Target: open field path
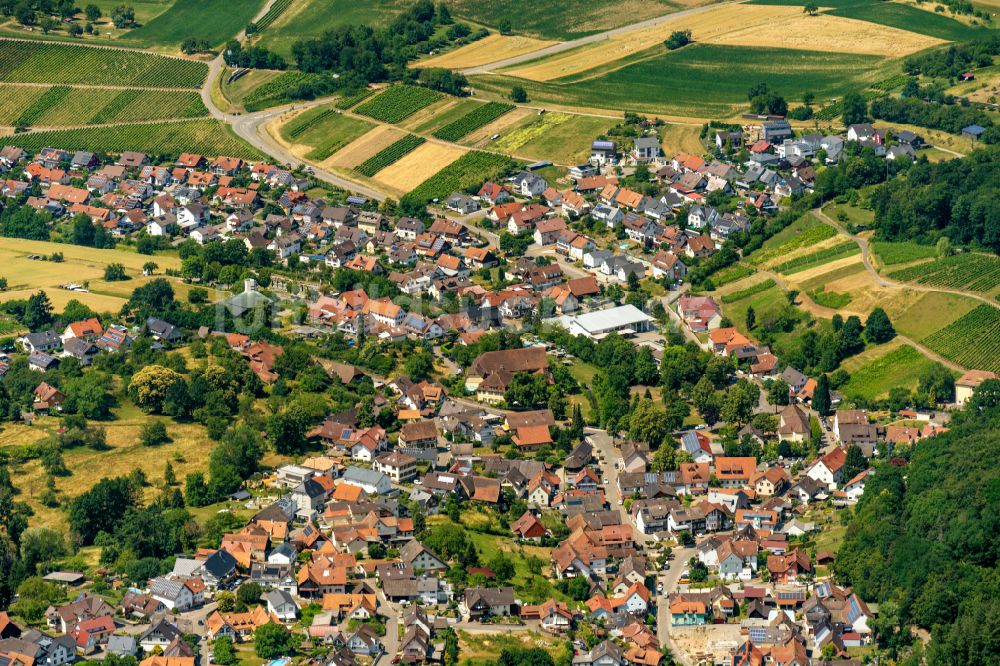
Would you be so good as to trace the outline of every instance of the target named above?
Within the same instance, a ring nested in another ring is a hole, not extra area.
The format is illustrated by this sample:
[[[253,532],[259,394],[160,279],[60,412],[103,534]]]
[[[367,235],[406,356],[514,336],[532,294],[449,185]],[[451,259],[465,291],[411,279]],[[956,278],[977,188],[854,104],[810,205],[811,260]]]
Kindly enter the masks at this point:
[[[205,120],[206,116],[197,116],[195,117],[173,118],[127,121],[123,121],[110,123],[66,125],[50,126],[32,125],[29,130],[18,134],[23,135],[41,132],[73,130],[80,130],[139,125],[171,124],[188,122],[200,120]]]
[[[220,120],[228,120],[227,115],[218,108],[212,99],[211,93],[214,86],[220,84],[220,77],[225,67],[223,52],[221,49],[217,56],[208,63],[208,71],[206,79],[201,89],[202,100],[212,116]],[[251,22],[256,22],[263,18],[278,0],[268,0]],[[233,38],[237,41],[242,42],[246,35],[245,29]]]
[[[926,357],[941,364],[950,369],[959,372],[965,372],[966,368],[946,358],[915,340],[896,331],[896,338],[920,351]],[[797,297],[797,305],[806,311],[814,315],[830,318],[839,313],[837,309],[819,305],[807,294],[800,291]],[[772,279],[780,289],[787,294],[792,290],[784,281],[780,275],[772,271],[758,268],[758,272]],[[898,283],[888,288],[909,288],[909,285]]]
[[[204,58],[200,58],[181,55],[162,53],[138,47],[113,45],[103,43],[97,44],[84,41],[74,41],[58,39],[35,39],[5,36],[0,36],[0,41],[28,42],[33,44],[60,45],[91,48],[95,49],[132,52],[184,61],[206,62]],[[277,0],[271,0],[270,4]]]
[[[160,86],[154,87],[138,85],[86,84],[88,83],[49,83],[6,81],[1,81],[0,85],[23,87],[48,88],[55,87],[65,88],[96,89],[114,91],[132,90],[147,91],[178,92],[194,92],[200,89],[195,87],[166,87]]]
[[[694,15],[727,4],[738,4],[746,0],[736,0],[736,2],[714,3],[668,14],[577,39],[559,43],[534,51],[458,71],[466,75],[490,73],[494,70],[526,62],[572,49],[585,45],[606,40],[616,36],[636,30],[654,26],[679,17]]]
[[[898,281],[888,278],[880,274],[871,262],[870,255],[870,244],[868,240],[849,232],[840,224],[827,216],[822,210],[817,208],[812,211],[815,216],[858,244],[862,254],[863,265],[878,287],[886,289],[908,289],[913,291],[946,293],[971,298],[1000,309],[1000,303],[979,293],[966,290]]]

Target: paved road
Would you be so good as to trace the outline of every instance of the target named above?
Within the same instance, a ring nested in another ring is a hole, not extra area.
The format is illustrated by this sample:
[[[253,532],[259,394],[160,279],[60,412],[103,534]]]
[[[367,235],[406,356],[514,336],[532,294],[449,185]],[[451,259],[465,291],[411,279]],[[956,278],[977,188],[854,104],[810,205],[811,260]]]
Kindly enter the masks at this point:
[[[682,653],[673,643],[670,634],[669,595],[676,591],[681,572],[686,566],[689,559],[696,554],[696,548],[676,548],[672,551],[673,557],[669,564],[669,568],[660,573],[659,582],[663,584],[664,593],[659,595],[657,611],[657,638],[659,645],[667,647],[673,655],[675,660],[686,666],[690,666],[690,662],[686,654]]]
[[[702,7],[698,7],[653,18],[574,40],[558,43],[538,50],[470,68],[459,70],[464,74],[481,74],[488,73],[494,70],[510,66],[573,49],[584,45],[606,40],[618,35],[639,29],[655,26],[670,20],[703,12],[718,7],[720,4],[710,4]],[[739,4],[737,3],[723,3],[727,4]]]
[[[693,342],[702,349],[708,351],[712,351],[708,342],[702,342],[694,333],[687,324],[680,316],[675,308],[675,302],[690,289],[690,285],[686,282],[677,290],[669,293],[661,298],[661,302],[669,317],[681,332],[689,341]]]
[[[398,628],[400,621],[400,616],[403,610],[400,606],[390,603],[385,597],[381,589],[377,589],[377,595],[380,605],[388,609],[386,613],[387,617],[386,628],[386,634],[381,639],[384,650],[384,654],[390,659],[399,652],[400,646]],[[373,663],[374,666],[379,660]]]
[[[595,449],[600,455],[602,459],[599,464],[602,478],[607,480],[607,484],[603,486],[608,504],[613,510],[622,511],[622,499],[618,485],[618,476],[619,470],[615,468],[615,464],[619,459],[621,455],[612,438],[605,430],[585,427],[584,432],[593,443]],[[645,540],[644,535],[635,530],[637,540]]]

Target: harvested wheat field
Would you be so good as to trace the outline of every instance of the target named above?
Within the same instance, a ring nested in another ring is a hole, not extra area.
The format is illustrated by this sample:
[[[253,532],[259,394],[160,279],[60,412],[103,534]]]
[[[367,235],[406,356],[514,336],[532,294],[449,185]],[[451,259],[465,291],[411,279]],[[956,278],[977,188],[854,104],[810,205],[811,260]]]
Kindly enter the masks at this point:
[[[738,4],[711,7],[703,11],[673,18],[658,24],[614,35],[609,39],[502,71],[507,74],[535,81],[547,81],[581,73],[622,59],[659,45],[675,30],[691,30],[694,41],[698,43],[811,50],[822,49],[826,51],[864,55],[901,56],[942,43],[942,40],[890,27],[847,18],[826,15],[806,16],[800,7]]]
[[[452,69],[461,69],[475,67],[539,50],[557,42],[531,38],[523,36],[506,36],[494,33],[480,40],[446,53],[413,63],[413,67],[440,67]]]
[[[428,141],[395,163],[378,172],[374,180],[379,183],[400,192],[408,192],[462,156],[466,151],[460,148],[440,143]]]
[[[363,162],[406,135],[406,132],[394,127],[380,124],[359,138],[342,148],[320,165],[324,167],[339,167],[352,168]]]
[[[810,16],[800,13],[778,20],[767,30],[761,30],[759,26],[748,26],[705,40],[714,44],[813,50],[818,47],[825,51],[863,55],[874,55],[900,57],[944,43],[944,40],[900,29],[849,18],[821,14]]]

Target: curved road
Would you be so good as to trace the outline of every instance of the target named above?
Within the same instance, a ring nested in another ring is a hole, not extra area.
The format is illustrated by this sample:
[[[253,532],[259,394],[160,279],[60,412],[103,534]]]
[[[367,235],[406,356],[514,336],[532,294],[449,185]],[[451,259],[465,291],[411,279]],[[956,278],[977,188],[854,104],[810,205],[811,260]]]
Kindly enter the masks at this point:
[[[900,341],[913,347],[930,359],[936,361],[944,366],[961,373],[967,369],[957,364],[909,337],[902,334],[897,331],[896,336]],[[808,311],[827,317],[840,313],[837,309],[819,305],[807,294],[800,291],[798,295],[799,300],[809,305]],[[764,269],[757,268],[758,272],[772,279],[783,292],[788,293],[791,289],[777,273]],[[900,288],[908,288],[909,285],[899,285]],[[886,285],[885,288],[896,288],[892,285]]]
[[[962,296],[978,300],[991,306],[1000,308],[1000,303],[975,292],[943,287],[896,281],[881,275],[870,261],[870,245],[867,239],[850,233],[841,225],[830,218],[820,209],[813,209],[812,213],[820,220],[830,225],[839,232],[857,243],[861,250],[863,264],[878,286],[887,289],[906,289],[923,292],[938,292]]]

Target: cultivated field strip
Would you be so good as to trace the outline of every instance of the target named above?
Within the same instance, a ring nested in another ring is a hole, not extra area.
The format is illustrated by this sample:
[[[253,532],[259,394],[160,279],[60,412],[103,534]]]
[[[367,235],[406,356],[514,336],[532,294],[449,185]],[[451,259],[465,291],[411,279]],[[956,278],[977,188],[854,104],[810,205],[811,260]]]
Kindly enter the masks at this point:
[[[50,43],[0,39],[0,80],[7,82],[104,85],[159,88],[198,88],[207,76],[208,68],[205,63],[134,51]]]
[[[456,141],[485,125],[492,122],[515,108],[512,104],[497,102],[490,102],[479,106],[463,116],[435,131],[434,136],[443,140]]]
[[[355,109],[355,113],[361,114],[383,122],[392,123],[397,123],[436,101],[442,97],[442,93],[426,88],[404,84],[393,86],[375,97],[363,103]]]
[[[428,201],[435,198],[444,198],[454,191],[459,191],[471,185],[496,176],[510,164],[510,159],[502,155],[472,150],[422,182],[410,192],[410,196],[420,201]]]
[[[88,125],[137,122],[202,117],[208,113],[197,92],[184,90],[112,89],[83,87],[0,84],[0,125],[16,127],[72,127]]]
[[[395,163],[427,141],[423,137],[412,135],[407,135],[357,166],[355,171],[370,178],[383,169]]]
[[[277,0],[270,8],[261,19],[256,22],[257,31],[261,31],[267,28],[276,21],[292,3],[292,0]]]
[[[261,154],[234,134],[228,126],[215,120],[199,119],[173,122],[134,124],[21,133],[7,138],[7,142],[29,151],[36,151],[46,147],[114,153],[131,150],[154,154],[178,154],[182,152],[195,152],[207,155],[228,155],[250,159],[260,159]]]
[[[901,282],[915,282],[926,285],[980,292],[990,292],[1000,286],[1000,258],[979,253],[966,253],[943,258],[930,262],[920,264],[890,273],[888,277]]]
[[[922,342],[933,350],[965,367],[1000,372],[1000,337],[997,333],[1000,329],[1000,309],[984,304],[977,307],[956,321],[925,338]]]

